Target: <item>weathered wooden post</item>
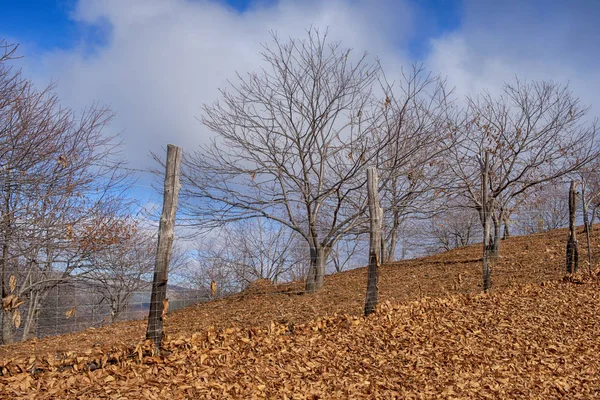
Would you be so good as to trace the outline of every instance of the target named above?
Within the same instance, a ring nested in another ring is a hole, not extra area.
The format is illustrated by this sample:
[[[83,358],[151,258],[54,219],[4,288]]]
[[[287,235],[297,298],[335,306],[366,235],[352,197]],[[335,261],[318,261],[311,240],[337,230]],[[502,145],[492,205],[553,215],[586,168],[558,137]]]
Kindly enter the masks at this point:
[[[566,251],[566,270],[567,274],[577,273],[578,268],[578,245],[576,235],[576,213],[577,195],[575,187],[576,187],[575,181],[571,181],[569,193],[569,236]]]
[[[367,170],[367,180],[368,200],[370,216],[370,244],[367,288],[364,312],[366,317],[374,311],[378,301],[378,276],[381,263],[382,239],[382,221],[383,213],[380,205],[378,191],[378,179],[376,169],[370,166]]]
[[[588,211],[588,201],[586,201],[586,186],[585,182],[582,182],[581,189],[582,210],[583,214],[584,232],[585,230],[587,245],[587,256],[588,272],[591,277],[592,274],[592,259],[591,234],[591,225],[589,221]]]
[[[165,175],[163,208],[159,226],[158,243],[153,281],[151,298],[146,337],[154,342],[157,350],[162,347],[163,327],[163,317],[168,308],[168,301],[166,297],[168,278],[168,269],[170,261],[174,236],[174,229],[180,186],[180,167],[182,155],[181,147],[169,144],[167,148],[166,174]]]

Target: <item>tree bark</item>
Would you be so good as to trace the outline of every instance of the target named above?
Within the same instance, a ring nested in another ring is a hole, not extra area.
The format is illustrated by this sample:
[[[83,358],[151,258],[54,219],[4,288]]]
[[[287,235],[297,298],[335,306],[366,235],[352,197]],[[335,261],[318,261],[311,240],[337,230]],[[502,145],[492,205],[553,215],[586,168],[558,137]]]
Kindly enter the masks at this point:
[[[503,220],[503,227],[504,225],[503,235],[502,239],[505,240],[509,238],[510,236],[509,226],[509,222],[507,217],[506,216]]]
[[[305,289],[306,293],[314,293],[323,287],[327,256],[329,255],[327,249],[320,245],[310,246],[310,259],[311,261],[310,270],[306,280]]]
[[[386,263],[394,261],[397,246],[398,238],[397,228],[392,231],[389,242],[386,250],[385,247],[385,243],[382,243],[382,248],[384,248],[385,249],[384,253],[384,257],[382,261],[384,263]]]
[[[364,311],[366,317],[374,311],[378,301],[378,283],[379,271],[381,264],[382,221],[382,210],[380,206],[378,191],[378,181],[376,169],[370,166],[367,171],[367,181],[368,197],[370,216],[370,240],[369,259],[367,288]]]
[[[400,212],[397,206],[392,206],[392,226],[387,245],[385,243],[382,243],[382,248],[387,246],[387,251],[383,253],[382,258],[382,262],[386,263],[394,261],[394,259],[396,252],[398,240],[398,232],[400,225]],[[383,222],[383,214],[381,217]],[[383,242],[383,236],[381,241]]]
[[[9,312],[3,310],[1,311],[2,317],[2,344],[6,345],[7,344],[13,344],[13,336],[11,316]]]
[[[48,294],[47,290],[42,297],[40,291],[35,291],[36,294],[30,295],[28,311],[24,326],[23,325],[22,342],[36,336],[34,334],[32,337],[32,332],[35,328],[37,320],[40,310],[40,305],[44,302]]]
[[[569,193],[569,236],[566,251],[566,270],[567,274],[577,273],[578,268],[578,245],[576,235],[576,200],[577,195],[575,189],[575,182],[571,181]]]
[[[11,199],[10,180],[6,185],[5,193],[6,193],[4,214],[3,219],[4,226],[3,233],[2,256],[1,258],[2,266],[1,276],[2,282],[0,282],[2,299],[9,295],[8,287],[9,273],[8,269],[9,255],[9,242],[11,238],[11,228],[10,205]],[[11,311],[1,310],[2,316],[2,344],[10,344],[14,342],[12,324],[10,312]]]
[[[146,339],[151,339],[155,343],[156,349],[160,350],[162,345],[163,329],[163,313],[166,302],[166,297],[168,278],[168,271],[172,250],[172,246],[174,238],[174,229],[180,186],[180,166],[182,154],[181,147],[169,144],[167,147],[167,154],[166,171],[164,185],[164,195],[163,208],[159,226],[158,244],[152,290],[151,300],[146,335]]]

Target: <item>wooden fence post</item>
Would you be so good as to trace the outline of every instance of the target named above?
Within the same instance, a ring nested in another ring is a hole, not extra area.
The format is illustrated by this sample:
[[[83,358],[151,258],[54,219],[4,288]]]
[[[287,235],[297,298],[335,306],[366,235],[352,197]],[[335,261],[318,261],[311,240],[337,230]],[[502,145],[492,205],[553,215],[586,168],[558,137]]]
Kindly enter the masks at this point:
[[[569,193],[569,236],[566,251],[566,270],[567,274],[577,273],[578,269],[578,245],[576,235],[576,216],[577,194],[575,188],[576,186],[575,181],[571,181]]]
[[[158,241],[150,307],[146,334],[146,338],[154,341],[157,351],[162,347],[163,327],[163,318],[168,308],[168,301],[166,297],[168,278],[168,269],[171,256],[174,237],[174,229],[180,186],[180,166],[182,155],[182,148],[168,143],[167,150],[166,175],[165,173],[163,208],[159,226]]]
[[[586,201],[586,183],[582,181],[581,190],[581,197],[584,227],[584,231],[586,235],[587,247],[587,256],[588,272],[591,277],[592,274],[592,254],[591,239],[590,235],[591,227],[589,219],[588,211],[588,201]]]
[[[376,169],[370,166],[367,170],[367,180],[368,200],[370,215],[370,244],[367,288],[364,312],[366,317],[374,311],[378,301],[378,281],[379,269],[381,264],[382,240],[382,221],[383,213],[380,205],[378,191],[378,179]]]
[[[493,252],[493,244],[491,240],[491,215],[494,211],[494,200],[489,198],[489,152],[486,150],[484,161],[482,167],[482,203],[484,236],[483,241],[482,274],[482,287],[484,292],[488,292],[491,287],[491,276],[492,272],[490,263],[495,257],[491,257]]]

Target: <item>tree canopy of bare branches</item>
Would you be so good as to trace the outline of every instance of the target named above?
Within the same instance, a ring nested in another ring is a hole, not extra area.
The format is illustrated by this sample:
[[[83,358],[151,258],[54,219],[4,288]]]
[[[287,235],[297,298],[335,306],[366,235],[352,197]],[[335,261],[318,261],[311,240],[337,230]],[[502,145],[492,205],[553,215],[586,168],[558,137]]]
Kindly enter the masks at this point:
[[[16,305],[25,303],[26,311],[22,337],[27,337],[32,328],[41,305],[51,288],[75,275],[84,273],[90,266],[87,260],[91,249],[82,245],[86,234],[95,228],[88,226],[89,219],[104,214],[107,210],[121,207],[121,192],[126,186],[127,176],[119,169],[121,161],[117,158],[119,143],[115,136],[104,134],[104,128],[112,116],[108,109],[94,104],[79,114],[61,106],[52,85],[41,91],[8,64],[11,52],[7,50],[0,66],[0,238],[2,245],[0,252],[0,283],[3,301],[2,322],[2,343],[10,343],[13,339],[13,330],[20,325],[21,313]]]
[[[154,267],[156,254],[156,235],[141,227],[139,223],[129,216],[122,218],[110,218],[107,222],[102,221],[93,241],[97,244],[99,238],[107,241],[100,244],[99,249],[90,255],[90,262],[94,267],[83,278],[90,288],[99,295],[100,303],[106,303],[110,309],[110,317],[112,322],[116,322],[129,305],[129,301],[134,294],[142,289],[147,291]]]
[[[249,218],[266,218],[276,221],[294,231],[306,241],[310,252],[311,268],[306,281],[306,290],[313,293],[323,285],[326,261],[335,243],[355,227],[365,208],[364,166],[375,161],[377,150],[375,135],[376,114],[384,101],[375,102],[371,89],[379,71],[378,63],[369,63],[366,55],[358,56],[338,43],[329,43],[327,36],[312,28],[303,40],[292,39],[284,43],[274,34],[272,46],[266,46],[262,54],[267,67],[259,72],[241,76],[226,90],[222,90],[220,101],[204,107],[202,122],[216,134],[215,140],[184,160],[184,197],[187,209],[204,228],[212,228],[228,222]]]
[[[598,155],[598,147],[594,137],[597,131],[596,122],[585,119],[589,108],[583,107],[567,86],[552,82],[526,82],[518,80],[505,86],[499,96],[494,96],[488,93],[467,100],[467,107],[461,123],[457,124],[452,131],[456,144],[450,147],[452,156],[448,165],[458,180],[460,189],[472,207],[478,211],[485,232],[486,217],[494,222],[489,254],[497,255],[500,241],[500,226],[511,203],[540,184],[552,181],[583,167]],[[488,171],[485,167],[485,158],[489,158]],[[487,175],[486,182],[481,180]]]
[[[433,76],[421,66],[415,66],[408,72],[402,71],[402,78],[395,84],[384,83],[386,101],[380,126],[381,149],[378,166],[381,171],[380,190],[384,212],[384,262],[392,261],[395,256],[401,225],[410,215],[422,218],[429,218],[438,205],[435,201],[440,199],[449,183],[446,174],[442,173],[444,166],[441,159],[453,143],[446,137],[448,130],[448,121],[452,113],[451,91],[446,88],[446,82],[438,76]]]

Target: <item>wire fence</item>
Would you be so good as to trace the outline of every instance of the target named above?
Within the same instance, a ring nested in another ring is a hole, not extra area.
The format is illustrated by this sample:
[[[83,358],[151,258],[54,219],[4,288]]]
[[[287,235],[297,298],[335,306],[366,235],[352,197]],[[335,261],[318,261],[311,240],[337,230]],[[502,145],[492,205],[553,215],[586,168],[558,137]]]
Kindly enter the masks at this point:
[[[161,304],[166,313],[195,304],[243,293],[262,293],[268,295],[303,293],[305,289],[305,280],[311,270],[311,252],[307,242],[280,225],[263,221],[257,222],[242,221],[209,237],[194,238],[193,227],[177,226],[178,232],[187,239],[181,242],[179,266],[170,275],[167,290],[168,304]],[[148,318],[152,288],[151,272],[132,276],[126,272],[112,277],[116,284],[104,281],[103,285],[89,280],[67,279],[45,292],[35,307],[30,306],[34,299],[30,296],[19,309],[17,319],[14,310],[10,319],[2,318],[1,324],[11,323],[14,339],[19,340],[57,335],[110,325],[122,321]],[[388,263],[393,260],[409,260],[481,243],[483,234],[478,215],[474,210],[449,209],[447,213],[439,213],[432,217],[407,218],[398,230],[394,249],[390,250],[389,228],[383,220],[384,244],[381,251],[380,262]],[[539,246],[549,246],[543,250],[552,273],[542,276],[560,276],[565,257],[562,252],[566,245],[567,233],[553,234],[551,242],[540,241],[549,230],[567,227],[568,221],[566,203],[554,209],[534,208],[522,209],[503,222],[497,233],[503,238],[511,237],[510,244],[506,249],[501,245],[502,257],[518,269],[518,258],[527,259],[527,253],[540,254]],[[328,275],[354,270],[369,264],[369,235],[365,233],[340,239],[332,248],[327,249],[324,273]],[[141,216],[148,225],[155,225],[159,207],[153,203],[145,204],[137,203]],[[474,247],[466,260],[473,264],[480,263],[481,251]],[[586,262],[587,252],[585,240],[580,239],[582,263]],[[137,183],[132,186],[143,191],[153,187],[148,183]],[[419,288],[428,286],[424,274],[416,284]],[[147,182],[152,176],[145,170],[131,170],[142,174]],[[512,269],[506,262],[498,267],[508,274]],[[364,273],[362,295],[364,300],[367,281]],[[454,287],[460,287],[461,276],[456,274]],[[14,273],[20,285],[27,278]],[[234,318],[243,321],[246,315],[239,315]],[[578,223],[582,224],[583,216],[578,213]],[[319,231],[327,231],[328,227],[323,225]]]
[[[191,305],[242,294],[257,294],[272,296],[300,294],[304,292],[304,281],[311,266],[307,246],[288,247],[287,261],[279,264],[279,270],[273,268],[273,259],[280,259],[281,255],[252,260],[256,255],[246,254],[246,260],[231,260],[232,254],[209,258],[199,250],[189,251],[185,267],[171,273],[167,290],[168,308],[165,312],[171,312]],[[27,303],[22,306],[19,327],[13,332],[16,340],[57,335],[106,326],[122,321],[146,319],[148,315],[152,288],[150,276],[146,275],[141,286],[137,285],[135,290],[127,291],[127,285],[122,285],[120,291],[113,289],[112,296],[102,292],[94,282],[73,280],[58,285],[46,294],[33,318],[29,318]],[[454,246],[450,253],[463,254],[463,256],[448,256],[444,259],[423,260],[421,264],[403,264],[400,255],[409,260],[428,254],[440,254],[441,247],[447,244],[423,228],[416,226],[401,233],[395,259],[401,262],[389,264],[398,269],[408,265],[417,277],[413,283],[425,294],[433,290],[433,281],[441,279],[446,282],[447,290],[458,290],[464,286],[476,290],[480,277],[458,270],[450,273],[448,267],[451,263],[470,265],[477,271],[481,262],[480,227],[475,226],[464,246]],[[515,222],[512,228],[513,236],[501,242],[500,250],[501,258],[495,267],[494,278],[503,284],[513,276],[514,280],[526,269],[530,274],[534,270],[523,267],[523,263],[539,262],[531,257],[542,257],[547,269],[539,268],[532,280],[564,275],[565,253],[567,230],[545,231],[529,234]],[[348,296],[364,297],[366,293],[366,271],[361,272],[360,285],[364,286],[357,295],[357,284],[337,279],[337,273],[351,271],[368,264],[369,236],[361,235],[352,239],[352,243],[343,243],[329,254],[326,264],[327,281],[347,286]],[[586,241],[581,226],[579,230],[580,268],[588,269]],[[398,290],[389,288],[389,279],[385,275],[381,292],[384,299]],[[234,315],[234,320],[243,322],[246,315]],[[593,235],[592,251],[600,250]],[[261,275],[257,266],[261,263],[265,274]],[[400,288],[408,282],[395,282]],[[343,293],[345,287],[339,287],[335,289]],[[291,252],[300,258],[292,260]],[[471,279],[471,285],[460,282]],[[595,262],[589,268],[597,268]],[[225,246],[233,245],[225,241]],[[258,253],[265,249],[257,248]],[[417,289],[410,288],[407,293]]]
[[[91,328],[99,328],[123,321],[145,319],[148,315],[152,290],[151,283],[145,283],[145,288],[129,292],[124,290],[113,298],[109,298],[100,292],[96,286],[87,282],[74,281],[58,285],[49,292],[34,314],[28,315],[29,311],[26,304],[20,315],[21,323],[14,329],[13,336],[17,341],[82,331]],[[195,304],[208,301],[211,296],[203,289],[198,289],[169,285],[167,292],[169,303],[169,310],[174,311]],[[28,320],[32,327],[27,327]],[[10,323],[14,326],[14,321]]]

